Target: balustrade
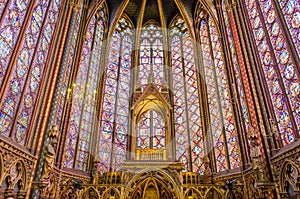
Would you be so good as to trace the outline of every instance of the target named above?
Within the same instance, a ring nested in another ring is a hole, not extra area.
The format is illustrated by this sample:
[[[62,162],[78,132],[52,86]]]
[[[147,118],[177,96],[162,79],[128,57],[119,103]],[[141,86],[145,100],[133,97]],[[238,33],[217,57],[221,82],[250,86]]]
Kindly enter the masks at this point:
[[[140,160],[166,160],[166,150],[162,149],[137,149],[137,153],[136,157],[138,157],[135,159]]]

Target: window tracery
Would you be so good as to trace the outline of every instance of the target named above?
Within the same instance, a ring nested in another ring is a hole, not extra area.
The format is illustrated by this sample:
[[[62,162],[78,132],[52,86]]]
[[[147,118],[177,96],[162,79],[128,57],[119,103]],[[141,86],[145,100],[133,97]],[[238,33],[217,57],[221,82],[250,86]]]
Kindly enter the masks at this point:
[[[164,82],[164,64],[163,45],[162,38],[163,40],[163,35],[160,27],[154,23],[150,22],[150,23],[144,26],[141,32],[140,56],[139,76],[139,80],[143,89],[143,91],[148,84],[154,83],[160,90]]]

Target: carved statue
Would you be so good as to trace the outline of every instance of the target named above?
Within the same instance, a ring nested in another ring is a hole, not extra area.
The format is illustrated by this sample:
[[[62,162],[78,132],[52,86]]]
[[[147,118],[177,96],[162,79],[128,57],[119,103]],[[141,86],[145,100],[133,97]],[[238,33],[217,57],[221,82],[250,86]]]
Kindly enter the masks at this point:
[[[98,163],[100,162],[98,158],[95,158],[93,162],[92,178],[93,179],[92,183],[95,184],[99,184],[100,176],[100,172],[98,170]]]
[[[47,146],[46,148],[46,152],[44,158],[43,168],[43,172],[41,176],[41,180],[48,180],[52,171],[53,171],[55,160],[55,151],[52,145],[52,142],[50,142]]]
[[[204,170],[204,183],[210,183],[211,181],[211,177],[212,173],[210,167],[210,162],[208,157],[204,157],[206,158],[203,158]]]
[[[58,140],[59,135],[59,131],[57,125],[53,125],[50,130],[49,133],[49,138],[50,140],[48,145],[47,145],[45,154],[44,158],[43,168],[43,172],[40,179],[42,180],[40,181],[49,180],[50,175],[53,170],[54,166],[56,153],[55,150]]]
[[[53,198],[55,194],[55,190],[56,186],[55,182],[56,182],[55,176],[53,171],[54,171],[55,158],[56,154],[56,146],[58,141],[59,135],[59,131],[57,126],[53,125],[50,130],[48,134],[50,140],[48,145],[46,146],[44,158],[42,176],[41,174],[40,181],[42,182],[41,187],[41,195],[45,197],[48,197]]]
[[[278,129],[277,130],[276,124],[271,118],[270,120],[271,132],[272,136],[273,134],[275,138],[275,142],[277,146],[276,150],[277,148],[278,150],[279,142],[279,136],[278,138],[279,134]]]
[[[250,156],[252,160],[252,166],[253,170],[255,173],[257,177],[258,181],[265,181],[265,176],[262,162],[260,149],[258,145],[256,136],[254,136],[253,138],[252,136],[251,143],[252,149],[250,153]]]
[[[178,173],[178,179],[180,184],[183,184],[183,175],[182,168]]]

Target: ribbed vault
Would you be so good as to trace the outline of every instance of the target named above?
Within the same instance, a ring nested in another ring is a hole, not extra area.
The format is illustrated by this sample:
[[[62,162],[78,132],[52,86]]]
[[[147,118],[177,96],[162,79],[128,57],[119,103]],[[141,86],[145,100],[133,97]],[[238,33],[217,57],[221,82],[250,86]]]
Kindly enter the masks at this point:
[[[139,18],[143,17],[143,24],[150,20],[154,20],[161,23],[161,19],[164,19],[167,26],[169,25],[176,14],[184,12],[191,22],[192,22],[194,10],[197,4],[197,0],[182,1],[182,0],[111,0],[106,2],[109,10],[110,20],[111,25],[113,23],[113,19],[117,18],[120,13],[126,13],[131,19],[136,27],[138,27]],[[97,4],[100,0],[91,0],[89,5],[93,6]],[[162,6],[162,14],[159,10],[159,4],[163,5]],[[142,5],[144,1],[146,1],[146,5],[144,9]],[[210,4],[212,3],[207,3]]]

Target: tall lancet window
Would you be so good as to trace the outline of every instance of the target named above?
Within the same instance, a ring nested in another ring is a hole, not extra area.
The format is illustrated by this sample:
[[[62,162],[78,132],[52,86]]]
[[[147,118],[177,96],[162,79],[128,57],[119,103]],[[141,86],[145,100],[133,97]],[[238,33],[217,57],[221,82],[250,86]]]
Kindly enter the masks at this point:
[[[240,167],[240,161],[238,144],[237,135],[234,123],[234,117],[232,107],[228,81],[226,75],[226,68],[223,56],[223,52],[219,34],[212,18],[203,10],[199,14],[199,40],[203,57],[204,75],[206,86],[210,118],[210,125],[208,131],[208,133],[212,134],[212,146],[210,149],[215,156],[216,168],[218,172],[229,169]]]
[[[281,143],[284,146],[294,141],[299,136],[300,124],[300,92],[299,69],[299,64],[297,60],[299,60],[299,43],[300,34],[299,32],[300,22],[299,1],[293,0],[288,1],[282,0],[277,1],[269,0],[260,1],[246,0],[245,3],[255,42],[260,61],[260,70],[262,74],[263,83],[268,93],[268,99],[271,103],[270,109],[273,110],[271,114],[276,120],[277,125],[280,135],[276,135],[280,137]],[[284,15],[284,20],[280,20],[280,12]],[[293,45],[287,40],[291,40],[295,43]],[[275,8],[279,5],[281,9]]]
[[[122,17],[118,23],[111,39],[108,62],[104,84],[104,92],[102,108],[101,123],[99,134],[97,140],[99,141],[97,149],[100,161],[99,168],[101,172],[114,171],[119,169],[121,162],[125,160],[128,129],[128,125],[130,90],[130,74],[132,53],[133,37],[133,25],[127,18]]]
[[[138,71],[139,76],[137,84],[138,86],[142,86],[142,89],[145,89],[146,86],[151,83],[154,83],[160,90],[164,82],[164,67],[163,44],[162,39],[163,41],[163,36],[161,28],[154,23],[150,22],[144,26],[141,32],[140,45],[140,57],[139,73]]]
[[[172,21],[170,28],[170,39],[171,43],[172,65],[173,88],[174,100],[174,105],[176,150],[176,159],[177,159],[185,163],[185,169],[201,173],[203,172],[202,158],[204,157],[203,144],[203,133],[201,128],[200,107],[197,77],[197,70],[194,59],[194,45],[186,24],[182,18],[178,16]],[[189,152],[189,147],[192,150]]]
[[[82,49],[80,62],[75,83],[73,87],[72,106],[70,119],[67,134],[64,157],[63,163],[65,167],[87,171],[88,156],[91,150],[90,144],[94,129],[92,124],[95,120],[95,98],[101,74],[100,73],[100,60],[102,49],[102,45],[107,19],[106,11],[102,5],[98,10],[97,13],[92,16],[88,25]]]
[[[34,136],[29,134],[30,130],[33,126],[34,116],[38,110],[39,95],[43,92],[42,87],[48,66],[47,61],[49,61],[51,44],[54,37],[61,4],[61,0],[49,1],[15,1],[11,0],[1,5],[0,12],[4,15],[0,19],[0,92],[4,97],[0,107],[0,134],[6,137],[11,137],[12,140],[24,146],[28,145],[33,140]],[[21,27],[25,26],[24,39],[21,39],[20,34]],[[28,8],[33,5],[33,11],[28,13]],[[27,23],[23,22],[27,19]]]

